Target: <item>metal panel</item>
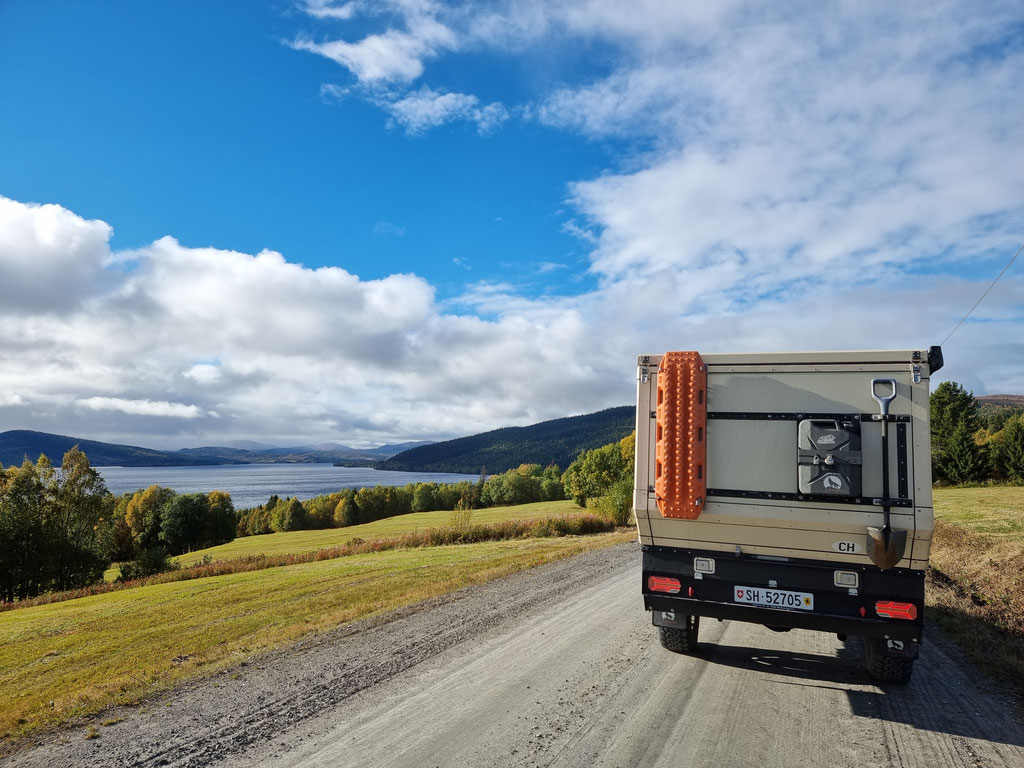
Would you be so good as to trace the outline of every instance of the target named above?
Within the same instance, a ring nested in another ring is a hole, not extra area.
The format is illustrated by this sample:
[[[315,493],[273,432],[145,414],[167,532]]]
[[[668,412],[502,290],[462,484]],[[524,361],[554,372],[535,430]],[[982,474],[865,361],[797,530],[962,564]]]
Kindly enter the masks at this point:
[[[797,440],[797,422],[741,421],[709,420],[707,424],[707,482],[709,489],[718,487],[771,492],[797,492],[796,452]]]

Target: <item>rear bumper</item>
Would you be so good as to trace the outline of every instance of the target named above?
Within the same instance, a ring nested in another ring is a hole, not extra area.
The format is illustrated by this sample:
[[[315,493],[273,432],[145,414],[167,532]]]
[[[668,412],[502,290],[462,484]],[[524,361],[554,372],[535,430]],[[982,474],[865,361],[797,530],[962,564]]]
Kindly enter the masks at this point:
[[[857,566],[810,560],[769,560],[720,552],[645,546],[643,550],[643,589],[645,609],[657,612],[669,612],[756,623],[774,627],[797,628],[901,641],[915,650],[923,634],[924,572],[904,569],[881,570],[874,566]],[[737,586],[774,588],[814,594],[814,611],[764,607],[738,603],[732,599]],[[879,599],[913,603],[917,608],[917,618],[913,620],[890,619],[877,616],[874,606]],[[648,576],[669,576],[680,580],[679,594],[656,593],[648,588]],[[835,570],[857,571],[860,586],[854,591],[834,585]],[[694,574],[694,557],[714,557],[716,571],[712,574]],[[671,625],[671,620],[660,622],[656,613],[654,623]]]

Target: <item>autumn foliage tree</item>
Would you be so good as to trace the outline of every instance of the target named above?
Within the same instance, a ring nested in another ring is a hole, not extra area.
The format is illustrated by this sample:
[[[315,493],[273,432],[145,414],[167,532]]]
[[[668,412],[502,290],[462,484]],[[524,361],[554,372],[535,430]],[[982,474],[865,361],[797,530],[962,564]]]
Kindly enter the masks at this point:
[[[84,453],[75,448],[65,454],[60,467],[56,469],[44,455],[34,464],[26,460],[20,467],[0,468],[0,598],[7,601],[30,597],[49,590],[61,590],[84,586],[100,579],[109,564],[110,514],[113,509],[113,498],[106,489],[100,476],[90,466]]]

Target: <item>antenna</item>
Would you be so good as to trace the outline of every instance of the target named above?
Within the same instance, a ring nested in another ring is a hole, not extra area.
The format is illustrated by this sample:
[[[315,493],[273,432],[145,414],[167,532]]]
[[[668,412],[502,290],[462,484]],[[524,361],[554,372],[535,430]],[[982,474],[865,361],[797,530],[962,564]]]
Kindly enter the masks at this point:
[[[1021,247],[996,277],[978,300],[953,329],[943,340],[939,346],[943,346],[948,340],[961,326],[979,305],[995,285],[1024,249],[1024,244]]]

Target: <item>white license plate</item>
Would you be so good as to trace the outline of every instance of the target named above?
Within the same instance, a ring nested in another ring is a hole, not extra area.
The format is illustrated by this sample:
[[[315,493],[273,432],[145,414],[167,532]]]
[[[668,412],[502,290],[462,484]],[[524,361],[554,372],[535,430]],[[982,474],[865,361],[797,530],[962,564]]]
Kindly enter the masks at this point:
[[[744,603],[768,607],[807,610],[813,610],[813,595],[809,593],[743,586],[735,586],[733,592],[734,602]]]

